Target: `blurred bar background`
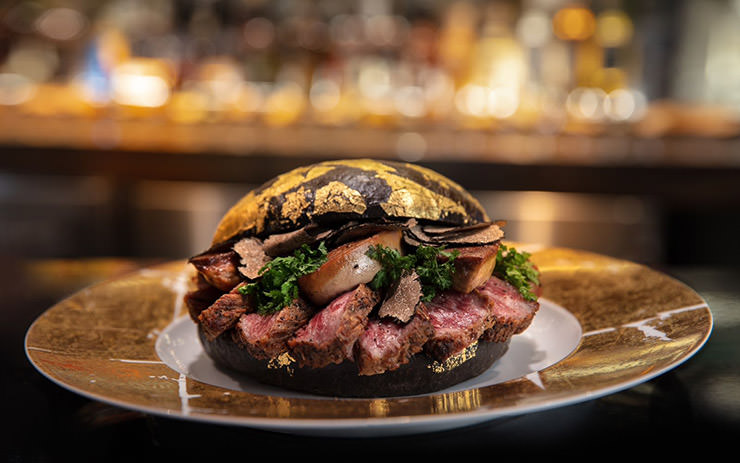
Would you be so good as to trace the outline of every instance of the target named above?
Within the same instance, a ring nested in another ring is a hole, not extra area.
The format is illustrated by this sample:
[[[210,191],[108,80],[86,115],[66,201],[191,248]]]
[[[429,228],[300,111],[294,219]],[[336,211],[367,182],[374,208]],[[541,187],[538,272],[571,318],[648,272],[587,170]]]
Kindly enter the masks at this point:
[[[506,219],[509,239],[590,250],[654,265],[697,264],[736,265],[740,247],[740,0],[617,1],[574,2],[557,0],[488,1],[396,0],[75,0],[4,1],[0,5],[0,255],[45,258],[108,256],[182,258],[205,248],[222,213],[250,188],[292,167],[326,159],[365,156],[414,162],[436,169],[475,192],[493,218]]]

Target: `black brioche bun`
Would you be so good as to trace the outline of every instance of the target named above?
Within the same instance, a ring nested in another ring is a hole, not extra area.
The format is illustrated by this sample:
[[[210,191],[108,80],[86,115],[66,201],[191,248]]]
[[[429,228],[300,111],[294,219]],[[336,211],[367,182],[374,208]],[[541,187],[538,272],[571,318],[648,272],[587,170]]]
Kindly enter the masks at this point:
[[[287,354],[278,359],[263,360],[252,357],[226,333],[212,341],[207,338],[203,330],[199,328],[199,336],[206,352],[217,364],[230,370],[240,372],[252,379],[265,384],[317,395],[354,398],[373,398],[418,395],[442,390],[482,374],[507,352],[510,340],[503,342],[477,342],[444,363],[437,362],[424,353],[413,355],[407,364],[401,365],[398,369],[380,374],[365,376],[358,375],[357,365],[349,361],[320,368],[301,367]]]
[[[476,199],[455,182],[429,169],[406,163],[365,159],[353,159],[324,162],[292,170],[269,181],[245,196],[227,212],[218,226],[211,244],[211,249],[222,247],[240,238],[250,236],[265,237],[271,234],[293,231],[312,223],[327,224],[343,224],[349,221],[404,220],[412,218],[423,222],[461,226],[490,221],[487,214]],[[322,368],[300,368],[288,355],[268,361],[256,359],[234,341],[229,331],[210,341],[199,326],[200,340],[206,352],[217,364],[246,374],[253,379],[272,385],[310,393],[343,397],[381,397],[422,394],[443,389],[478,375],[487,369],[507,351],[509,343],[478,342],[442,366],[424,353],[415,354],[408,363],[393,371],[371,376],[359,376],[356,364],[350,361]]]
[[[211,248],[237,237],[264,235],[293,231],[311,223],[333,222],[344,223],[350,220],[403,219],[410,218],[453,225],[467,225],[489,221],[488,216],[477,200],[458,184],[434,171],[414,164],[366,159],[328,161],[294,169],[271,180],[246,195],[227,212],[219,224],[213,238]]]

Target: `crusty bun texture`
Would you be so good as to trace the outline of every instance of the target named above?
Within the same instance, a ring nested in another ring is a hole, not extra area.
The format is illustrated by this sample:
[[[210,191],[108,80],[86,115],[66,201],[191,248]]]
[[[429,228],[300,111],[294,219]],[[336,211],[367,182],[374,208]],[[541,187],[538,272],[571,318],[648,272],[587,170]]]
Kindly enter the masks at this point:
[[[246,195],[227,212],[218,226],[212,244],[216,245],[237,236],[256,235],[290,231],[311,223],[338,220],[368,220],[384,218],[412,218],[456,225],[464,225],[487,221],[488,217],[478,201],[458,184],[432,170],[414,164],[366,159],[328,161],[294,169],[271,180]]]

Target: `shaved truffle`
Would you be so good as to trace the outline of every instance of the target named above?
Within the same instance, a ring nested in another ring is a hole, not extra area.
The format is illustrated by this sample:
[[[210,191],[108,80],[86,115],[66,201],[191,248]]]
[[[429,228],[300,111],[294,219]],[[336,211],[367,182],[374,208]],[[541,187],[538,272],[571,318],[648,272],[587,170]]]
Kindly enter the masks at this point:
[[[491,224],[487,222],[482,222],[480,223],[464,226],[429,225],[424,225],[422,228],[423,232],[429,236],[442,235],[453,233],[460,233],[473,232],[484,228],[488,228]]]
[[[411,219],[405,222],[388,222],[384,221],[362,222],[352,221],[343,225],[329,235],[327,241],[332,247],[337,246],[361,239],[384,231],[399,230],[405,229],[410,227],[416,225],[415,219]]]
[[[416,226],[408,229],[406,240],[409,244],[416,246],[421,244],[437,246],[445,245],[450,246],[466,246],[489,245],[494,243],[502,239],[504,234],[498,223],[487,223],[470,226],[457,227],[453,228],[447,227]]]
[[[263,249],[266,254],[272,257],[289,254],[300,247],[305,244],[310,245],[327,237],[333,231],[322,229],[313,223],[299,229],[290,232],[271,235],[264,239],[263,245]]]
[[[239,256],[241,265],[238,269],[240,273],[249,279],[255,279],[259,277],[259,270],[271,259],[264,253],[262,242],[255,238],[244,238],[236,243],[233,248]]]
[[[382,318],[391,317],[403,323],[407,323],[414,314],[422,295],[422,287],[417,274],[413,272],[400,278],[387,297],[381,306],[378,312],[378,316]]]
[[[492,224],[487,227],[483,228],[465,231],[453,232],[441,235],[440,240],[442,242],[459,244],[478,245],[485,245],[494,243],[503,237],[503,232],[499,226]]]

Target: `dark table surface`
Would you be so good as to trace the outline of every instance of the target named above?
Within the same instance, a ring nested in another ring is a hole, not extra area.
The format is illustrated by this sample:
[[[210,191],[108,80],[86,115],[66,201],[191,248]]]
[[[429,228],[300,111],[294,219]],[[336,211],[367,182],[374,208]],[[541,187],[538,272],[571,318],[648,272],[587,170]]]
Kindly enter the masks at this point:
[[[222,453],[248,459],[260,457],[259,450],[269,451],[263,458],[309,456],[345,458],[404,455],[437,456],[468,453],[492,457],[513,454],[526,456],[559,454],[589,458],[621,455],[638,459],[651,455],[663,457],[700,450],[707,458],[726,447],[733,450],[740,432],[740,269],[698,267],[658,269],[683,281],[703,296],[710,306],[714,320],[713,333],[704,347],[687,361],[655,379],[626,390],[586,402],[522,416],[491,421],[469,427],[418,435],[377,438],[305,437],[239,427],[210,425],[152,416],[89,400],[56,385],[37,372],[27,359],[23,347],[24,335],[32,321],[58,300],[94,282],[119,275],[156,262],[113,259],[74,261],[6,261],[0,280],[4,303],[0,311],[0,342],[5,369],[2,379],[4,431],[0,435],[0,457],[5,461],[130,461],[149,456],[216,460]],[[44,285],[37,284],[35,276],[46,272],[50,277]]]

